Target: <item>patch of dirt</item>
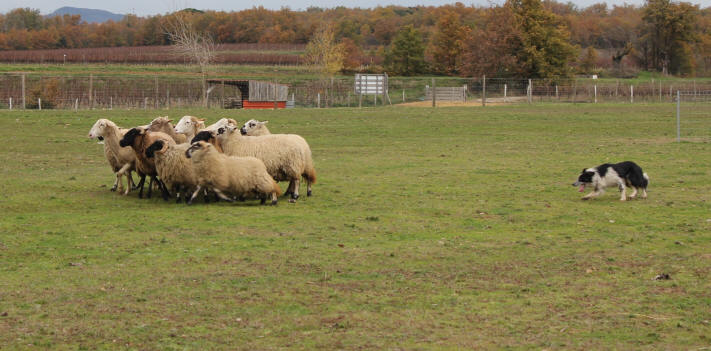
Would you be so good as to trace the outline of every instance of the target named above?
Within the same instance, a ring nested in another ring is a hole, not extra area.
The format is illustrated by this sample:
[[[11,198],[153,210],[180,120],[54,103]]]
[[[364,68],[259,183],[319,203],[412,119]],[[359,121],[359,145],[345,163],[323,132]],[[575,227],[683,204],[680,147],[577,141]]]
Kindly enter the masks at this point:
[[[522,103],[527,101],[525,96],[515,96],[517,97],[497,98],[486,98],[486,106],[497,106],[515,103]],[[478,107],[482,107],[481,99],[473,99],[465,102],[451,101],[436,101],[436,107],[451,107],[455,106]],[[414,107],[431,107],[432,105],[431,99],[427,101],[423,101],[411,102],[396,104],[393,106]]]

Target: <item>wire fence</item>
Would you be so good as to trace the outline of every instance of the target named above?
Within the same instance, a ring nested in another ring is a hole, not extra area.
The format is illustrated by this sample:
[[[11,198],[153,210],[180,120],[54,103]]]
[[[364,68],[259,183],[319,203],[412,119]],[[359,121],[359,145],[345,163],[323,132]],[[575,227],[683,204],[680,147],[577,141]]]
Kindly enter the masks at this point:
[[[675,93],[677,94],[677,141],[685,140],[686,141],[694,141],[707,140],[711,135],[711,90],[695,91],[681,90]]]
[[[678,90],[698,95],[711,91],[711,81],[679,80],[652,80],[645,82],[634,80],[603,80],[583,78],[558,80],[440,77],[388,78],[387,94],[375,95],[356,95],[354,78],[321,78],[307,79],[286,77],[273,82],[288,85],[288,106],[300,108],[367,107],[390,105],[411,105],[432,106],[433,95],[437,106],[456,104],[476,106],[480,105],[554,103],[632,103],[676,102],[675,93]],[[19,73],[15,74],[0,74],[0,109],[166,109],[178,107],[198,107],[221,108],[232,106],[229,102],[240,98],[238,89],[226,89],[222,87],[209,88],[204,79],[191,77],[87,75],[83,76],[68,76]]]

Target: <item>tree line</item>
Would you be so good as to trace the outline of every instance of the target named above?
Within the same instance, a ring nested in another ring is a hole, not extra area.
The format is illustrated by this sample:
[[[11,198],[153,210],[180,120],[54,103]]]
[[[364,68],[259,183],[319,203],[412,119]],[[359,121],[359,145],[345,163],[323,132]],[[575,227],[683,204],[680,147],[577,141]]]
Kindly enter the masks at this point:
[[[217,43],[264,43],[309,44],[306,56],[312,55],[325,38],[334,42],[326,46],[338,52],[330,57],[340,58],[340,64],[333,66],[343,71],[384,71],[398,75],[413,75],[427,73],[462,76],[554,78],[582,74],[632,75],[638,70],[648,70],[683,76],[711,75],[711,8],[704,9],[690,3],[667,0],[647,0],[643,6],[597,4],[586,7],[549,0],[507,0],[503,5],[486,7],[468,6],[458,3],[452,5],[407,7],[391,6],[368,9],[339,7],[328,9],[312,7],[300,12],[289,9],[270,10],[259,7],[235,12],[187,10],[178,11],[196,31],[206,34]],[[37,9],[19,8],[0,15],[0,50],[17,50],[165,45],[174,44],[166,29],[176,13],[143,17],[127,14],[120,22],[84,23],[79,16],[43,17]],[[373,56],[383,59],[372,63]]]

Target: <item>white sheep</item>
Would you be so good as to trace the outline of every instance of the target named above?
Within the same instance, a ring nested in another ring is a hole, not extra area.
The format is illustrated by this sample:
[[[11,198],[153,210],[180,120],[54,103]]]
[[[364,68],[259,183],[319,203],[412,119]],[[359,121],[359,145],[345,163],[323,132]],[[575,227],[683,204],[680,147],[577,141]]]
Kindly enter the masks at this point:
[[[222,149],[225,154],[235,156],[250,156],[255,157],[263,161],[269,173],[278,181],[290,181],[289,190],[291,194],[290,202],[294,202],[299,196],[299,181],[302,176],[307,180],[307,195],[311,197],[312,191],[311,186],[317,180],[310,149],[303,139],[296,135],[290,135],[280,134],[255,137],[251,136],[243,136],[233,127],[227,127],[218,129],[217,134],[206,131],[201,132],[194,138],[193,142],[201,140],[210,142]]]
[[[118,144],[128,130],[120,128],[113,122],[107,119],[99,119],[94,124],[88,134],[88,138],[97,138],[104,141],[104,154],[116,177],[114,184],[110,191],[115,191],[119,188],[119,193],[128,194],[133,184],[133,180],[131,174],[135,169],[135,153],[129,148],[123,148]],[[125,191],[123,189],[123,183],[121,179],[123,176],[127,176],[127,185]]]
[[[212,190],[221,198],[229,202],[235,201],[229,195],[241,197],[256,195],[261,199],[261,204],[265,204],[267,197],[271,197],[271,204],[276,206],[278,197],[281,193],[281,189],[268,172],[263,162],[253,157],[242,157],[228,156],[216,150],[212,144],[203,141],[199,141],[192,144],[186,152],[186,157],[191,158],[198,180],[198,185],[189,202],[190,204],[202,187],[208,187]]]
[[[242,135],[255,136],[270,135],[271,133],[266,125],[268,121],[261,122],[257,120],[251,119],[249,121],[245,122],[240,131]]]
[[[192,193],[198,186],[198,180],[191,161],[186,156],[186,152],[191,145],[186,143],[180,144],[176,144],[170,140],[166,141],[162,140],[157,140],[147,148],[145,152],[147,158],[155,158],[155,166],[159,179],[165,184],[166,188],[175,192],[176,196],[176,202],[180,202],[181,188],[186,202],[189,200],[188,195]]]
[[[158,117],[153,120],[150,124],[148,130],[152,132],[161,132],[166,134],[170,136],[175,142],[179,144],[184,143],[189,140],[185,134],[180,134],[176,132],[172,124],[170,119],[166,116],[167,117]]]
[[[194,116],[183,116],[174,127],[176,133],[184,134],[186,136],[186,140],[189,141],[193,139],[197,132],[205,128],[205,119],[198,118]]]
[[[219,128],[224,128],[229,127],[234,128],[238,128],[238,124],[235,119],[227,118],[222,118],[216,122],[211,125],[204,128],[201,130],[206,131],[217,132]]]

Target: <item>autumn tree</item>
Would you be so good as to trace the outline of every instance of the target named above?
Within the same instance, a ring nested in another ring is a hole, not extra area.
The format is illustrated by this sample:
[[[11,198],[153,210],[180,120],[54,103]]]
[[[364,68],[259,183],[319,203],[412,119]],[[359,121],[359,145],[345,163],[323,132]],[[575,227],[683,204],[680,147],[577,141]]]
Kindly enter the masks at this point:
[[[577,49],[569,42],[569,33],[558,16],[543,7],[541,0],[508,0],[505,6],[510,6],[513,12],[516,25],[520,36],[521,48],[515,53],[523,76],[534,78],[543,78],[564,77],[570,75],[571,71],[569,64],[575,60]]]
[[[336,42],[334,28],[330,24],[326,24],[319,27],[315,32],[305,49],[304,59],[307,65],[314,71],[326,76],[332,77],[336,73],[340,71],[343,67],[344,54],[343,45]]]
[[[681,74],[691,73],[693,69],[691,45],[696,40],[695,29],[699,13],[699,6],[684,2],[675,3],[670,0],[647,0],[643,13],[644,24],[642,30],[642,40],[645,45],[645,62],[647,66],[664,73]]]
[[[506,77],[520,74],[518,60],[516,54],[521,47],[521,36],[515,23],[514,14],[510,6],[496,6],[489,10],[482,20],[482,28],[475,30],[465,43],[461,68],[461,74],[468,76],[479,76],[486,75],[490,77]]]
[[[393,74],[398,75],[406,76],[424,73],[427,67],[424,56],[425,48],[422,34],[411,25],[407,25],[399,30],[394,39],[389,49],[385,55],[385,69]]]
[[[355,41],[349,38],[342,38],[341,43],[343,50],[343,70],[350,71],[355,71],[359,69],[362,63],[363,51],[361,47],[355,43]]]
[[[453,74],[457,73],[461,59],[461,55],[464,48],[464,43],[470,32],[469,28],[461,23],[459,14],[453,11],[446,11],[437,22],[435,34],[432,39],[431,46],[432,60],[431,64],[434,70],[440,73],[447,74]]]
[[[580,64],[580,69],[582,73],[588,74],[592,74],[596,68],[597,56],[597,51],[592,47],[588,47],[582,60]]]

